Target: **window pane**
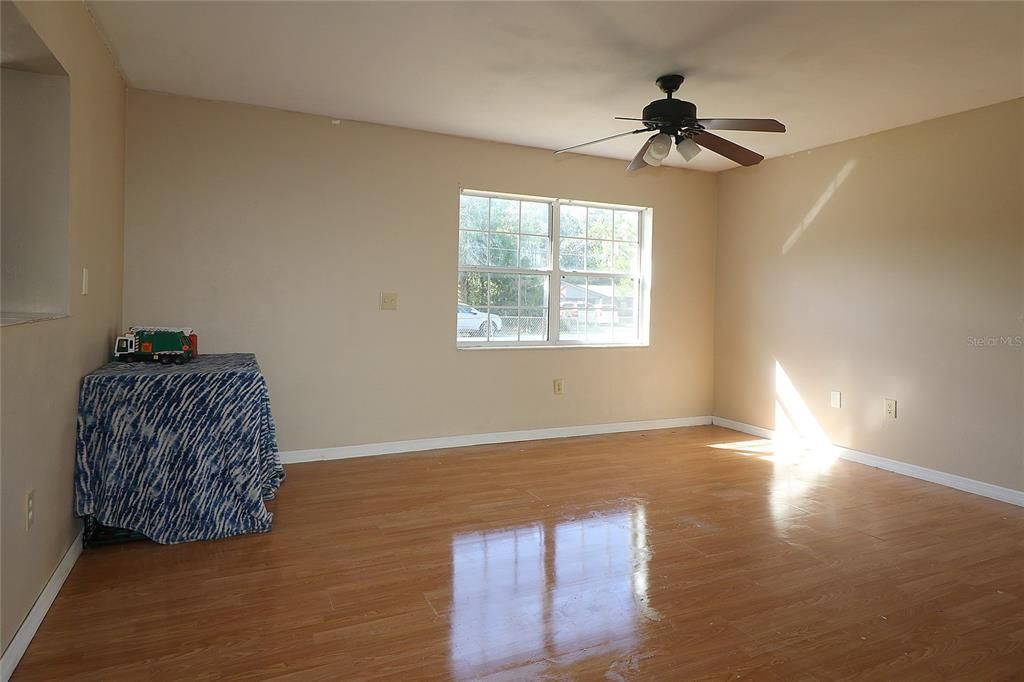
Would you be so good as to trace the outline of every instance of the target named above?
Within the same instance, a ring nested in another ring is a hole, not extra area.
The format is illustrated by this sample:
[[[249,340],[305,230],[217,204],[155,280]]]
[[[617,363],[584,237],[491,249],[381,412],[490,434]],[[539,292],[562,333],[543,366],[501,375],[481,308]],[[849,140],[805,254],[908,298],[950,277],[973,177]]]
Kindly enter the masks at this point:
[[[574,237],[583,237],[586,233],[587,208],[580,206],[561,206],[560,217],[560,235]]]
[[[585,310],[569,309],[560,309],[559,328],[559,339],[567,341],[581,341],[585,339],[585,331],[584,327],[585,315]]]
[[[524,307],[547,307],[547,286],[548,276],[544,275],[520,275],[520,305]]]
[[[564,275],[558,293],[558,297],[561,307],[584,307],[587,303],[587,279],[582,276],[578,276]]]
[[[613,323],[613,332],[614,340],[622,342],[636,340],[638,336],[637,301],[636,297],[637,283],[633,278],[617,278],[613,281],[614,297],[614,307],[615,315]]]
[[[615,341],[636,341],[638,336],[637,319],[638,301],[636,297],[637,283],[633,278],[616,278],[613,283],[615,299],[615,311],[613,335]]]
[[[519,320],[519,328],[520,340],[539,341],[547,340],[548,323],[547,320],[547,307],[521,308]]]
[[[617,302],[623,299],[631,301],[635,298],[637,287],[636,282],[633,278],[624,277],[620,278],[615,278],[613,282],[614,290],[614,295]]]
[[[520,239],[519,267],[524,268],[547,269],[550,264],[549,249],[550,239],[546,236],[533,236],[523,235]]]
[[[521,202],[521,229],[522,233],[550,235],[549,224],[550,213],[549,210],[549,204],[545,203],[527,202]]]
[[[587,236],[591,239],[612,239],[612,210],[608,209],[588,208],[588,231]]]
[[[623,241],[638,242],[638,234],[639,213],[635,211],[622,211],[616,210],[614,217],[614,239]]]
[[[490,226],[493,231],[515,233],[519,231],[519,202],[515,200],[499,199],[491,199],[490,218]]]
[[[485,197],[479,197],[466,195],[462,195],[460,199],[460,229],[486,230],[488,223],[488,212],[489,200]]]
[[[487,256],[487,234],[483,232],[460,231],[459,258],[460,265],[467,265],[474,266],[486,264]]]
[[[563,276],[561,282],[559,295],[561,308],[582,308],[586,306],[587,286],[587,278],[578,276]]]
[[[460,272],[458,280],[458,302],[474,308],[485,308],[487,305],[487,298],[488,286],[486,273],[472,272]]]
[[[518,340],[518,329],[517,308],[513,307],[492,307],[489,314],[490,336],[492,341],[505,342]]]
[[[560,302],[559,319],[559,331],[561,339],[576,341],[583,340],[587,289],[587,282],[586,277],[570,276],[564,276],[561,281],[559,295]]]
[[[598,307],[588,307],[586,312],[587,316],[586,331],[586,340],[590,342],[602,343],[610,341],[612,334],[612,326],[613,312],[610,307],[600,306]]]
[[[489,316],[487,312],[475,308],[470,311],[464,313],[460,312],[457,317],[457,341],[468,342],[478,342],[482,340],[486,340],[489,334]]]
[[[504,267],[516,267],[518,258],[518,236],[514,234],[499,233],[490,233],[490,248],[488,256],[488,265]]]
[[[489,304],[491,308],[502,307],[516,307],[518,304],[518,275],[497,273],[490,273],[489,298]]]
[[[609,278],[598,278],[592,277],[588,278],[587,289],[587,306],[593,308],[611,309],[613,299],[612,280]]]
[[[560,268],[568,270],[584,270],[585,264],[586,241],[582,239],[576,239],[564,238],[560,240],[559,247],[560,251],[559,258]]]
[[[637,270],[637,244],[615,242],[613,249],[613,253],[612,266],[609,271],[619,273],[623,273],[634,274]]]
[[[611,271],[612,244],[610,242],[592,241],[587,241],[586,254],[586,271],[601,271],[606,272]]]
[[[488,277],[487,273],[469,272],[460,272],[458,280],[458,298],[456,328],[458,341],[478,341],[487,336],[487,315]]]

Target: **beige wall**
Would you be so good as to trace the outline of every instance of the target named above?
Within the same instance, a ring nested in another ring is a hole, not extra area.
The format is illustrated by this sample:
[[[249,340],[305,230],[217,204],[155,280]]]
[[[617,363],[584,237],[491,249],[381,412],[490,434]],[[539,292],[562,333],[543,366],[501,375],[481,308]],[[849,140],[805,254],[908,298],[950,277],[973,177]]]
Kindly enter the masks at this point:
[[[627,176],[623,162],[587,157],[556,158],[547,151],[354,122],[333,126],[328,118],[137,91],[128,91],[125,323],[195,326],[201,352],[254,351],[268,377],[282,451],[439,436],[710,414],[712,395],[712,321],[716,177],[667,167]],[[454,341],[459,187],[650,206],[654,212],[651,344],[649,348],[457,351]],[[398,312],[377,310],[381,290],[399,293]],[[565,378],[565,395],[553,396],[551,381]]]
[[[6,312],[67,313],[69,291],[68,238],[69,89],[67,76],[22,71],[4,68],[0,72],[2,88],[2,156],[0,162],[2,173],[2,282],[0,298],[0,310]]]
[[[1018,100],[769,161],[756,168],[729,171],[719,175],[719,218],[716,285],[715,369],[716,415],[773,428],[775,416],[775,362],[782,366],[813,416],[834,442],[870,453],[1017,489],[1024,489],[1024,349],[1018,345],[972,346],[971,337],[1019,337],[1024,335],[1024,133],[1024,100]],[[883,398],[898,399],[898,420],[884,420]],[[829,407],[829,391],[842,390],[844,405],[839,411]]]
[[[5,649],[80,527],[72,515],[74,444],[78,389],[81,377],[104,362],[120,323],[122,290],[124,130],[124,86],[82,3],[26,3],[17,4],[27,19],[70,75],[71,128],[69,184],[70,262],[70,318],[2,328],[0,335],[2,347],[2,416],[0,448],[2,533],[0,638]],[[30,488],[35,490],[36,521],[31,531],[25,531],[25,494]],[[82,297],[77,289],[83,266],[90,269],[90,294]]]

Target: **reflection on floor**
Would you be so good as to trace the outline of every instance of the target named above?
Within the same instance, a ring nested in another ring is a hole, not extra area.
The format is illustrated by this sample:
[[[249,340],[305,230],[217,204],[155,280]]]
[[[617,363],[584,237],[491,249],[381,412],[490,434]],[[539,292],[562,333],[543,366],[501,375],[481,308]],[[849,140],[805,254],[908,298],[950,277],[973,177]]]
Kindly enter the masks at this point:
[[[643,504],[625,510],[548,524],[535,524],[507,530],[458,534],[452,542],[453,590],[450,647],[455,676],[466,679],[496,673],[515,659],[515,652],[543,651],[547,659],[560,658],[565,662],[580,655],[590,656],[617,648],[631,649],[637,644],[640,612],[647,609],[647,555]]]
[[[270,534],[167,547],[144,543],[88,550],[83,554],[13,678],[15,682],[38,680],[245,680],[454,679],[464,680],[801,679],[1019,679],[1024,666],[1024,509],[844,461],[822,465],[803,451],[713,426],[293,465],[275,503],[275,530]]]

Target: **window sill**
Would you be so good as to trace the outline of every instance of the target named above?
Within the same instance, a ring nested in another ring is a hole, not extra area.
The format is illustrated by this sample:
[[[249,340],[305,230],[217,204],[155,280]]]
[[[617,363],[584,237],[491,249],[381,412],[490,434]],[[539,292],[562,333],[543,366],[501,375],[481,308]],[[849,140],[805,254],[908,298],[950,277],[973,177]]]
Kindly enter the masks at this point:
[[[0,327],[5,327],[32,323],[66,318],[70,316],[65,313],[50,312],[46,313],[22,312],[12,312],[4,311],[0,313]]]
[[[515,350],[530,350],[591,349],[618,349],[645,348],[649,347],[650,343],[624,343],[602,344],[522,344],[504,345],[478,344],[468,345],[460,344],[455,347],[458,351]]]

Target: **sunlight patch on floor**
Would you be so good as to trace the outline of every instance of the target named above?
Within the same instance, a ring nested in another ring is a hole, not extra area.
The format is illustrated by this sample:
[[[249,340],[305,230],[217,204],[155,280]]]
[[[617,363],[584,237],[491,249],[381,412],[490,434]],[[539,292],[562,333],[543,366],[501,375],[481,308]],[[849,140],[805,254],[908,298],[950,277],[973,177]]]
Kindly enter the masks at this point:
[[[789,517],[823,476],[827,476],[838,457],[838,451],[818,422],[781,364],[775,361],[775,401],[774,405],[775,429],[772,438],[712,444],[713,448],[729,451],[734,454],[770,462],[773,468],[770,498],[771,511],[774,519],[781,521]]]

